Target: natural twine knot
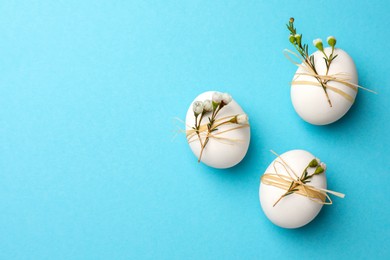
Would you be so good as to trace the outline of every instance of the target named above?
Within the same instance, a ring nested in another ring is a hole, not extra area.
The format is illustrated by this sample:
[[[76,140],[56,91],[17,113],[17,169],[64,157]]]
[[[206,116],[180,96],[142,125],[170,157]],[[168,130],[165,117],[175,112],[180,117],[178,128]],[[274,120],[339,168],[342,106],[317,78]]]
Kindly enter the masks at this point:
[[[345,195],[341,193],[333,191],[312,186],[308,184],[314,175],[318,175],[324,172],[326,168],[325,163],[320,163],[318,159],[313,159],[305,169],[300,177],[295,173],[292,169],[278,154],[271,150],[272,153],[275,154],[280,161],[274,160],[273,166],[275,173],[265,173],[261,178],[261,182],[266,185],[270,185],[287,191],[274,203],[273,207],[280,202],[280,200],[289,195],[295,193],[304,196],[317,203],[330,205],[333,203],[331,199],[328,194],[329,193],[344,199]],[[278,172],[277,165],[281,165],[287,174],[288,175],[283,175]],[[309,174],[307,170],[310,168],[315,168],[314,174]]]

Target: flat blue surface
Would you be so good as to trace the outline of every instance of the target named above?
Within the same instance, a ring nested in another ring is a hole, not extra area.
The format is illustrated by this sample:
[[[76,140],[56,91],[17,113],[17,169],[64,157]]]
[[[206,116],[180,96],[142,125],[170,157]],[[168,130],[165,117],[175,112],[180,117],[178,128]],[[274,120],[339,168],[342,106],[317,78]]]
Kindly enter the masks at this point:
[[[350,1],[342,4],[336,1],[166,1],[0,1],[0,259],[186,259],[333,258],[390,259],[390,158],[389,154],[390,106],[389,5],[387,1]],[[319,127],[307,124],[296,115],[290,102],[289,83],[296,69],[282,54],[283,48],[290,47],[285,24],[290,16],[294,16],[298,28],[309,43],[314,38],[336,35],[339,47],[348,52],[356,61],[361,85],[379,91],[379,96],[361,91],[351,111],[340,121],[329,126]],[[312,223],[298,230],[287,230],[276,227],[267,220],[259,205],[258,192],[260,176],[274,157],[268,150],[273,149],[279,153],[298,148],[309,150],[328,164],[328,183],[330,188],[346,193],[346,199],[334,198],[334,205],[325,207]],[[177,116],[184,119],[186,111],[194,97],[202,92],[213,89],[231,93],[250,116],[252,138],[249,152],[243,162],[230,170],[216,170],[197,163],[182,134],[172,140],[175,130],[183,126],[172,119]]]

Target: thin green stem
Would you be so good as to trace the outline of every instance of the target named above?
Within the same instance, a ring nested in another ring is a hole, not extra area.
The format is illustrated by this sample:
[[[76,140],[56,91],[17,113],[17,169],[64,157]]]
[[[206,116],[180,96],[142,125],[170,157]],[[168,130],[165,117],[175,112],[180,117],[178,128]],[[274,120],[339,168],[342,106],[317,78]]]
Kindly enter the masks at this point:
[[[225,121],[212,127],[211,131],[212,130],[213,130],[222,125],[229,123],[231,123],[231,120],[227,120],[229,121]]]
[[[200,162],[203,154],[203,152],[209,140],[209,135],[215,128],[215,126],[213,126],[216,117],[218,113],[222,108],[223,106],[221,102],[213,111],[210,119],[209,120],[208,127],[208,131],[204,142],[202,143],[201,141],[201,149],[199,157],[198,162]],[[199,139],[200,139],[200,135],[198,134]]]
[[[297,43],[296,38],[293,40],[292,44],[312,70],[318,75],[318,74],[315,67],[314,58],[309,55],[308,50],[308,46],[309,45],[305,44],[302,46],[301,42],[302,34],[299,39],[299,44]],[[326,86],[327,81],[323,81],[320,77],[315,77],[322,87],[325,94],[330,107],[332,107],[332,104],[329,97]],[[333,59],[333,54],[334,46],[332,46],[332,54],[328,57],[323,49],[322,52],[323,53],[325,57],[326,68],[326,75],[328,75],[330,65]],[[287,25],[286,25],[289,31],[290,31],[290,35],[294,36],[297,34],[297,30],[294,26],[294,20],[292,17]]]

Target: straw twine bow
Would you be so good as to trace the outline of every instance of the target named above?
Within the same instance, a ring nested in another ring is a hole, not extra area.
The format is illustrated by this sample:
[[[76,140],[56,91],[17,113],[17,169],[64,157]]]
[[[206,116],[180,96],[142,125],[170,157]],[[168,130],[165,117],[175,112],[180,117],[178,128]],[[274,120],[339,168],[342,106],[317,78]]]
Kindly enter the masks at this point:
[[[271,150],[272,153],[281,161],[275,160],[273,166],[275,173],[265,173],[261,178],[261,182],[266,185],[270,185],[287,191],[274,203],[273,207],[282,199],[288,195],[295,193],[304,196],[317,203],[322,204],[330,205],[333,203],[331,199],[328,194],[332,194],[341,198],[345,198],[345,195],[341,193],[308,185],[305,181],[304,176],[305,170],[300,178],[285,161],[278,154]],[[289,175],[283,175],[279,173],[277,169],[276,165],[281,165],[285,171]]]
[[[330,100],[326,91],[330,90],[342,96],[349,101],[353,103],[355,99],[350,95],[338,88],[329,85],[328,83],[332,81],[340,83],[344,85],[357,92],[358,88],[377,94],[376,92],[358,85],[350,82],[349,76],[345,73],[338,73],[331,75],[320,75],[310,66],[308,62],[291,50],[285,49],[283,52],[286,58],[292,63],[302,69],[306,72],[301,73],[297,73],[290,85],[307,85],[314,86],[323,87],[330,107],[332,107],[332,104]],[[299,81],[297,80],[300,75],[304,75],[314,77],[319,83],[308,81]],[[299,59],[301,63],[296,62],[289,56],[292,55]]]

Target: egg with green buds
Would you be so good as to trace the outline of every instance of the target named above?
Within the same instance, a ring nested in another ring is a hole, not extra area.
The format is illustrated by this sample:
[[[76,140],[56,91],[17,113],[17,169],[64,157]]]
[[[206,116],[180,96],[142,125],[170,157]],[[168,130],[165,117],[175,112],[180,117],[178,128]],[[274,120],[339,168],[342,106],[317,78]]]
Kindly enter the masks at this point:
[[[324,205],[314,201],[303,195],[292,193],[280,199],[283,194],[287,193],[285,189],[260,182],[259,192],[259,196],[261,207],[266,217],[273,223],[278,226],[289,229],[302,227],[312,221],[318,214]],[[289,178],[288,170],[292,176],[295,173],[299,178],[305,169],[307,169],[307,175],[311,176],[309,184],[317,188],[327,189],[327,181],[325,172],[326,168],[322,168],[315,157],[310,152],[303,150],[292,150],[282,154],[271,163],[265,171],[265,174],[279,174],[285,178]],[[283,167],[283,163],[287,163],[288,167]]]
[[[330,124],[340,119],[348,112],[352,105],[357,94],[357,89],[339,82],[330,80],[325,83],[332,88],[326,88],[326,93],[316,78],[311,75],[307,75],[307,70],[300,67],[293,78],[291,89],[291,98],[294,109],[301,118],[310,124],[319,125],[325,125]],[[329,57],[332,52],[332,47],[325,48],[321,52],[322,44],[322,40],[318,39],[313,42],[319,50],[313,53],[315,68],[318,75],[324,75],[333,76],[341,79],[345,79],[346,83],[358,84],[358,77],[356,67],[354,61],[346,52],[341,49],[335,48],[333,56],[334,58],[328,69],[324,60],[325,54]],[[334,37],[328,38],[328,42],[336,44]],[[340,94],[340,90],[347,95]]]

